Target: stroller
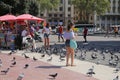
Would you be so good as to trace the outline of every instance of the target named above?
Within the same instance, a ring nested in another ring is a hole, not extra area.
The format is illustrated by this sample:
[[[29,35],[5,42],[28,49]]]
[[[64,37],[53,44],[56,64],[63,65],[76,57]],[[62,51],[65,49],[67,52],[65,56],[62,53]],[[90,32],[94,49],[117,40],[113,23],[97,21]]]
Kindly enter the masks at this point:
[[[40,41],[38,42],[43,42],[42,38],[42,34],[38,33],[40,32],[35,32],[35,34],[34,39]]]
[[[26,49],[26,51],[30,51],[34,49],[34,42],[35,42],[33,38],[29,36],[27,36],[23,38],[24,49]]]

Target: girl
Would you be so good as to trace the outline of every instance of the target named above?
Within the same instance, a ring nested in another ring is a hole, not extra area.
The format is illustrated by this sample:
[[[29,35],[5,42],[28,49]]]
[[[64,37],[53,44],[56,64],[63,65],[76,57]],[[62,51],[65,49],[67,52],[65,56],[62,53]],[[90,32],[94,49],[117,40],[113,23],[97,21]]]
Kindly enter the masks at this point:
[[[50,32],[49,25],[47,22],[47,24],[43,29],[42,33],[44,33],[44,44],[45,48],[48,48],[49,46],[49,36]]]
[[[69,58],[71,57],[71,66],[74,66],[74,62],[73,64],[74,60],[74,49],[70,47],[70,40],[75,38],[75,36],[73,30],[72,30],[74,27],[73,23],[70,23],[67,28],[66,32],[64,34],[64,38],[66,39],[65,43],[66,49],[66,66],[69,66],[70,65],[69,62]]]

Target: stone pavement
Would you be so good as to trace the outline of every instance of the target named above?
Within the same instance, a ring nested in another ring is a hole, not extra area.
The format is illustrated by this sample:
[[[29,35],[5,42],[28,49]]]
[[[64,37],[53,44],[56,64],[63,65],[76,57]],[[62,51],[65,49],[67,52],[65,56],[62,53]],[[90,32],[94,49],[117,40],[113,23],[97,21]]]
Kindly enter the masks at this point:
[[[17,69],[17,64],[14,68],[11,69],[14,71],[10,73],[14,73],[9,75],[9,76],[5,75],[0,76],[1,77],[0,80],[14,80],[20,74],[18,73],[25,72],[25,74],[27,74],[23,80],[33,80],[33,79],[29,79],[32,77],[36,80],[38,80],[38,79],[35,78],[39,78],[39,80],[50,80],[51,79],[48,75],[51,73],[55,73],[58,72],[59,74],[57,78],[54,80],[97,80],[95,79],[102,80],[113,80],[118,74],[120,77],[120,71],[117,73],[112,72],[116,69],[108,66],[101,65],[97,65],[97,64],[85,61],[80,61],[82,60],[75,59],[75,62],[76,66],[72,67],[65,67],[65,61],[61,62],[59,60],[59,56],[53,55],[53,60],[50,62],[47,61],[47,59],[51,57],[47,56],[46,56],[42,59],[40,59],[41,54],[35,53],[27,53],[25,54],[32,58],[34,56],[38,59],[40,60],[35,62],[34,61],[30,59],[26,60],[23,58],[17,56],[22,56],[21,54],[25,52],[23,51],[19,51],[15,54],[17,55],[8,56],[1,54],[0,55],[5,56],[4,59],[6,59],[5,61],[12,58],[12,56],[16,56],[19,60],[20,58],[19,64]],[[101,47],[106,47],[110,46],[110,48],[112,48],[116,47],[116,48],[120,46],[120,37],[116,38],[113,37],[107,38],[100,36],[88,36],[88,42],[91,43],[95,43],[97,45]],[[91,66],[94,66],[95,68],[95,70],[94,70],[96,74],[92,77],[88,77],[87,78],[86,73]],[[57,43],[57,41],[57,36],[51,36],[50,39],[50,44],[54,44],[55,43],[59,44],[63,44],[65,43]],[[31,64],[29,68],[25,70],[20,67],[21,66],[22,66],[27,63]],[[83,37],[81,36],[77,36],[76,38],[77,42],[78,40],[81,44],[83,40]],[[10,51],[2,51],[2,53],[7,53]],[[38,44],[36,45],[39,46],[43,45],[43,43],[42,43]],[[36,76],[35,73],[39,74],[39,77]],[[11,77],[10,76],[12,76],[15,75],[15,77],[14,79]],[[6,79],[8,78],[12,78],[13,79]],[[34,68],[37,66],[39,68]],[[28,78],[27,75],[30,75]],[[1,58],[3,58],[4,57],[0,57]],[[4,67],[7,68],[7,67],[8,66]],[[7,63],[6,65],[8,65]],[[1,71],[1,67],[0,69]],[[17,72],[15,71],[17,70]],[[33,74],[34,72],[35,74]],[[11,58],[8,58],[9,57]],[[16,70],[15,69],[16,67]],[[30,71],[32,72],[29,72]]]
[[[1,61],[2,59],[3,65],[0,69],[0,71],[3,70],[8,69],[6,68],[10,68],[10,69],[6,75],[5,75],[2,73],[0,73],[0,80],[17,80],[17,78],[20,73],[24,73],[24,78],[21,80],[98,80],[92,77],[87,77],[86,75],[76,72],[75,72],[71,70],[63,68],[67,66],[63,65],[59,65],[61,66],[55,65],[54,65],[41,61],[34,61],[31,59],[25,59],[25,58],[12,54],[14,55],[2,54],[1,52],[0,57]],[[16,57],[16,60],[15,60],[17,64],[15,66],[11,67],[10,66],[12,62],[11,61],[13,57]],[[56,74],[54,73],[58,73],[58,77],[57,75],[56,79],[51,78],[49,75],[50,74]],[[23,68],[25,64],[29,64],[29,67],[26,69]],[[36,55],[34,53],[30,55],[28,55],[32,57],[32,55]]]

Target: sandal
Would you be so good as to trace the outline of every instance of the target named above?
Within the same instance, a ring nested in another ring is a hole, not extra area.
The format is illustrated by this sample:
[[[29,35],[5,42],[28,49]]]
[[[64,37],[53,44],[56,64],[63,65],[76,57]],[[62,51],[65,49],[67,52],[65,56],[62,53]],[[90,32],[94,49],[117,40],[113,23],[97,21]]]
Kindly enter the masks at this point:
[[[70,66],[70,64],[66,64],[66,66]]]
[[[77,66],[75,65],[70,65],[73,66]]]

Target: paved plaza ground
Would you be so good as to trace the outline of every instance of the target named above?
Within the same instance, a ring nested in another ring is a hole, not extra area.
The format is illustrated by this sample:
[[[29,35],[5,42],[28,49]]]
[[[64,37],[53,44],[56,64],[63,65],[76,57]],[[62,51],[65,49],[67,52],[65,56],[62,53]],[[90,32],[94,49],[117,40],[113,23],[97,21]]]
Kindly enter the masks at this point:
[[[107,61],[108,60],[110,56],[107,54],[106,53],[107,58],[108,59],[104,61],[103,60],[101,64],[96,64],[96,61],[98,60],[91,60],[89,57],[89,56],[91,53],[91,51],[87,53],[88,55],[88,59],[84,60],[80,60],[78,57],[75,58],[75,62],[74,60],[76,66],[71,67],[71,66],[66,67],[65,65],[65,61],[59,61],[59,56],[57,55],[52,55],[53,58],[51,62],[49,62],[46,60],[50,58],[47,54],[44,58],[40,58],[42,54],[41,53],[29,52],[24,53],[31,58],[32,59],[25,59],[22,54],[23,53],[26,51],[21,50],[14,54],[10,56],[7,54],[11,51],[6,50],[2,50],[0,55],[0,59],[2,59],[3,65],[1,68],[0,66],[0,70],[3,70],[9,67],[11,63],[12,58],[15,57],[16,57],[16,61],[17,63],[14,67],[10,67],[10,71],[5,75],[4,76],[1,72],[0,75],[0,80],[16,80],[18,76],[20,73],[24,73],[25,75],[23,79],[24,80],[54,80],[49,75],[49,74],[53,74],[58,73],[58,75],[55,80],[113,80],[117,75],[120,76],[120,71],[116,73],[114,73],[115,67],[110,66],[106,65]],[[77,42],[80,47],[84,47],[86,48],[81,48],[84,50],[88,48],[93,47],[100,51],[103,49],[106,50],[106,49],[115,51],[115,52],[119,57],[120,58],[119,52],[116,52],[120,50],[120,37],[112,37],[96,36],[88,36],[88,43],[83,43],[83,41],[84,41],[82,36],[76,36],[76,38]],[[50,45],[54,45],[55,43],[58,45],[64,45],[63,41],[58,43],[56,35],[51,35],[50,38]],[[91,77],[88,77],[86,74],[86,73],[90,67],[94,66],[94,70],[96,74]],[[29,67],[26,69],[23,68],[25,64],[29,64]],[[37,46],[40,47],[44,44],[42,43],[37,43]],[[32,60],[33,56],[37,58],[39,60],[35,61]],[[119,63],[117,67],[120,67],[120,63]],[[78,56],[79,56],[79,53],[77,53],[77,57]],[[113,49],[118,49],[116,50]]]

